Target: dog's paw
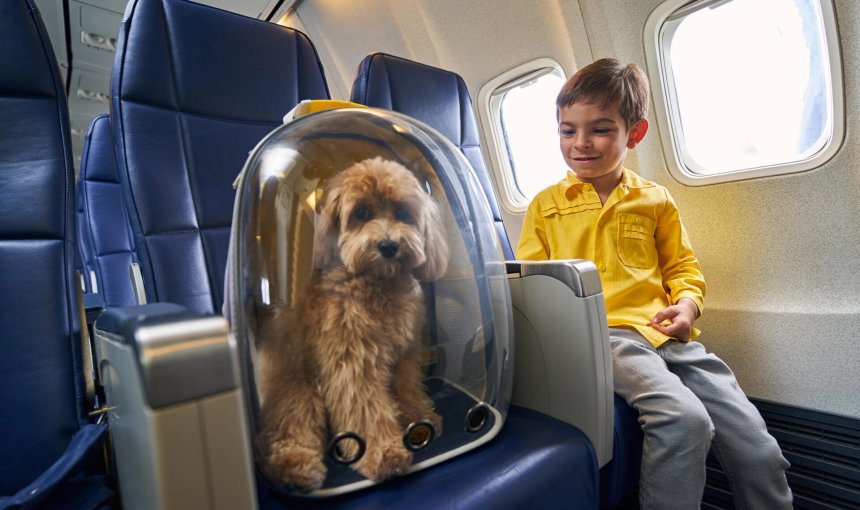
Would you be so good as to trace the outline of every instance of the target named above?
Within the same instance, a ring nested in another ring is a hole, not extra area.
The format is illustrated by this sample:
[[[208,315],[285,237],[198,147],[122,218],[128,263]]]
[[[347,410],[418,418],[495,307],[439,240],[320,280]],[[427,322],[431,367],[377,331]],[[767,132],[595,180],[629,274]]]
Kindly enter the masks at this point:
[[[385,444],[377,448],[369,448],[361,460],[357,463],[356,468],[362,475],[371,480],[376,481],[381,481],[402,474],[408,469],[412,462],[412,453],[405,449],[400,442]]]
[[[268,478],[277,481],[301,491],[311,491],[321,487],[325,479],[327,470],[323,462],[322,453],[306,447],[283,441],[276,441],[270,448],[263,469]]]

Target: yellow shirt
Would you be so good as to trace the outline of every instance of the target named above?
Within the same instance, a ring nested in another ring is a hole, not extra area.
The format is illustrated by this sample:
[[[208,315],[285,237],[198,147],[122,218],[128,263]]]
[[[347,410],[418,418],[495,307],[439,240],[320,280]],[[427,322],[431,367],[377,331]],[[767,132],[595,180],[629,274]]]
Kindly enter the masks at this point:
[[[587,259],[593,261],[599,270],[606,304],[609,327],[634,328],[656,347],[670,338],[648,325],[655,313],[685,297],[693,300],[702,313],[705,284],[699,263],[692,250],[675,202],[665,188],[642,178],[625,167],[620,182],[603,205],[593,186],[579,181],[571,171],[563,181],[545,189],[537,195],[528,208],[517,250],[517,258],[529,260],[566,259]],[[694,328],[691,337],[696,338],[700,332]]]

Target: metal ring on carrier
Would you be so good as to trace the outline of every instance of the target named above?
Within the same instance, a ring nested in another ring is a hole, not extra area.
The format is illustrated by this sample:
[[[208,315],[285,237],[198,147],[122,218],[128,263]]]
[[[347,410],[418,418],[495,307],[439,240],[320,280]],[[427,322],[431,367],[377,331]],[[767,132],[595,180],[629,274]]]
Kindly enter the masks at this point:
[[[406,448],[411,451],[417,451],[426,448],[436,438],[436,433],[434,425],[429,420],[419,420],[408,425],[403,436],[403,443]]]
[[[353,432],[343,432],[334,436],[327,450],[328,457],[340,464],[347,465],[353,464],[362,458],[366,450],[366,443],[361,436]],[[357,444],[358,448],[355,454],[350,457],[344,456],[339,447],[343,440],[354,440]]]
[[[488,421],[490,412],[487,404],[480,402],[469,409],[466,415],[465,422],[466,430],[473,433],[480,431]]]

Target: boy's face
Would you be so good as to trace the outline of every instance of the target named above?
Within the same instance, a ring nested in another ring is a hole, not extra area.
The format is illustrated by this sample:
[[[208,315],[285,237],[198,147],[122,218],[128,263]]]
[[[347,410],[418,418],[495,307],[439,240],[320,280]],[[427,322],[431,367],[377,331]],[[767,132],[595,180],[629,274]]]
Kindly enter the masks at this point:
[[[604,109],[599,104],[578,102],[559,109],[559,125],[560,149],[567,164],[581,181],[592,182],[598,179],[608,181],[614,180],[613,185],[620,181],[622,164],[628,148],[634,148],[644,136],[648,126],[646,119],[639,120],[629,130],[616,104]]]

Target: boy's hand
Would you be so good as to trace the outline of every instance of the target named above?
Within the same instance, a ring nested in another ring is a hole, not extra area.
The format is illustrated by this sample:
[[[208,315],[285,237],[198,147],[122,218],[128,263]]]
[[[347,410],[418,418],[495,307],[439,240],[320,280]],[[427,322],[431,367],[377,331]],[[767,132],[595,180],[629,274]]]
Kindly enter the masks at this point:
[[[683,343],[689,342],[692,333],[693,325],[699,314],[698,308],[694,301],[688,298],[681,298],[677,304],[668,307],[658,312],[651,320],[651,326],[667,336],[672,337]],[[664,326],[661,323],[667,320],[671,323]]]

